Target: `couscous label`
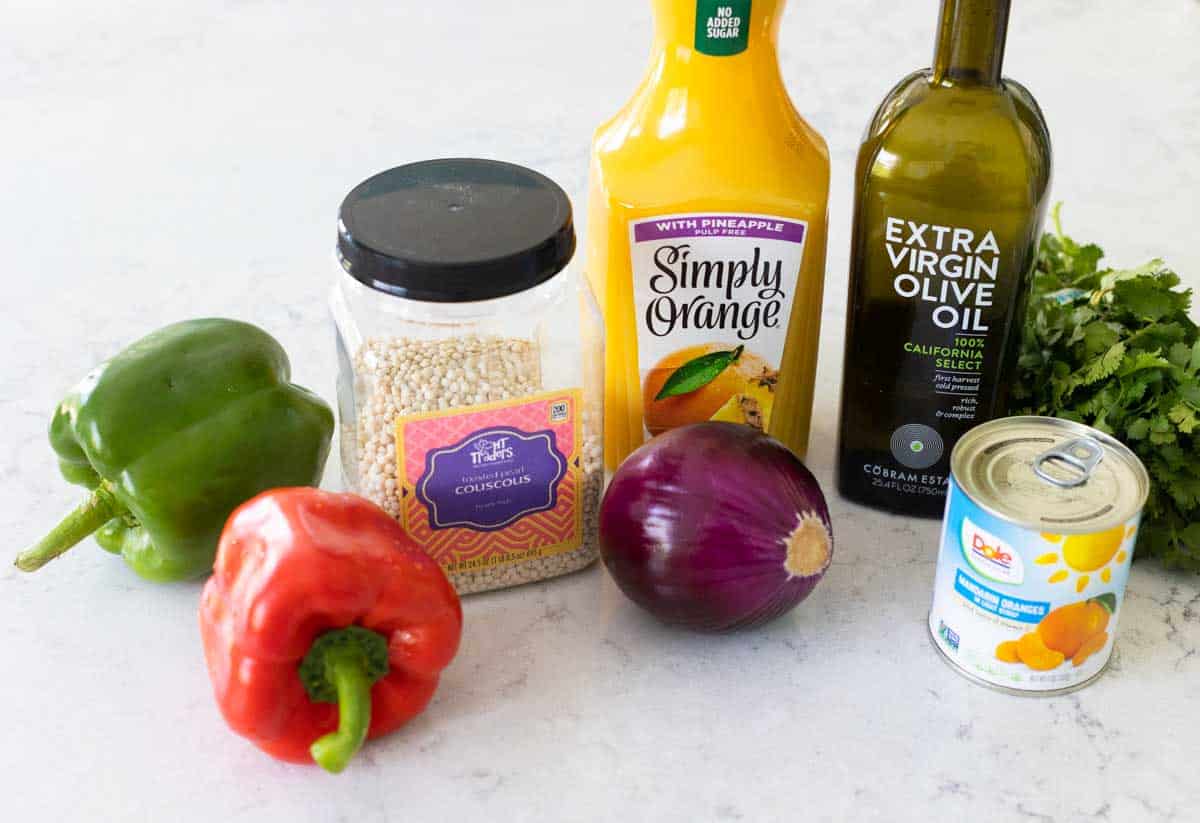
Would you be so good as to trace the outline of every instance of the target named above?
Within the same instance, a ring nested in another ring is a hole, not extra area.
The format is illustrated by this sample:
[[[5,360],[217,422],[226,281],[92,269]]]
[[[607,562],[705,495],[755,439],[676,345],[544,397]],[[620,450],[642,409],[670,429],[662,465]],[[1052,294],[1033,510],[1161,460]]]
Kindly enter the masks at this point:
[[[576,389],[502,402],[399,418],[395,427],[402,526],[424,549],[450,572],[463,572],[552,555],[578,548],[582,534],[582,512],[578,504],[581,487],[581,392]]]
[[[565,472],[566,460],[557,447],[555,433],[549,429],[528,433],[507,426],[482,428],[453,445],[427,450],[426,467],[415,487],[416,498],[427,508],[430,528],[434,530],[463,526],[483,531],[500,529],[527,515],[553,509],[556,503],[558,485]]]

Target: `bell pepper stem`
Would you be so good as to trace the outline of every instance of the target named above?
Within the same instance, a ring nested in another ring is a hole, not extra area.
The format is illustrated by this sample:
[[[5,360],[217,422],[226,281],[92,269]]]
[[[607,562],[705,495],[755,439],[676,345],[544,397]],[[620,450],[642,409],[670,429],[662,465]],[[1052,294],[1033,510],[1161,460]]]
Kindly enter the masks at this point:
[[[381,634],[358,625],[351,625],[325,632],[316,638],[299,666],[298,674],[310,699],[319,702],[338,704],[339,724],[336,730],[318,739],[310,745],[310,752],[315,762],[330,772],[337,773],[343,770],[365,741],[371,722],[371,687],[389,672],[389,651],[387,639]]]
[[[338,729],[318,739],[310,746],[310,752],[315,762],[331,773],[339,773],[345,768],[366,739],[371,717],[371,690],[372,682],[362,655],[351,650],[331,650],[326,659],[326,676],[336,689],[339,718]]]
[[[16,567],[26,572],[34,571],[61,555],[86,538],[110,520],[126,512],[125,508],[116,498],[110,486],[105,482],[98,486],[89,498],[72,511],[38,543],[18,555],[15,561]]]

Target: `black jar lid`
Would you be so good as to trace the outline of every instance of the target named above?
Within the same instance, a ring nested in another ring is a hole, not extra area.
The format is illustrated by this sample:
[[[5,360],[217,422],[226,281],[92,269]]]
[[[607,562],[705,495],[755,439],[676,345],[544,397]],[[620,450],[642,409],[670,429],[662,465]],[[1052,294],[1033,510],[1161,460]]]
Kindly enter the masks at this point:
[[[523,291],[550,279],[567,265],[576,249],[571,204],[564,191],[548,177],[518,165],[482,159],[440,159],[399,166],[366,179],[347,195],[339,210],[338,248],[341,265],[352,277],[375,290],[410,299],[435,302],[466,302],[500,297]]]

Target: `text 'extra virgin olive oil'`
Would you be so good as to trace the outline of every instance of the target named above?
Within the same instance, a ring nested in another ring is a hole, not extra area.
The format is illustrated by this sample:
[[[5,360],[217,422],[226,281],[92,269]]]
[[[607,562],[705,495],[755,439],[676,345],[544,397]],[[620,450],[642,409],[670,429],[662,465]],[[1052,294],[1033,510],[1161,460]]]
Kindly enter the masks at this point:
[[[858,155],[838,463],[839,489],[848,499],[891,511],[935,518],[944,510],[950,452],[958,438],[975,425],[1005,413],[1008,382],[1019,347],[1026,298],[1046,209],[1051,167],[1049,135],[1040,109],[1026,88],[1000,75],[1010,3],[1006,0],[943,0],[933,68],[912,74],[897,85],[876,111]]]

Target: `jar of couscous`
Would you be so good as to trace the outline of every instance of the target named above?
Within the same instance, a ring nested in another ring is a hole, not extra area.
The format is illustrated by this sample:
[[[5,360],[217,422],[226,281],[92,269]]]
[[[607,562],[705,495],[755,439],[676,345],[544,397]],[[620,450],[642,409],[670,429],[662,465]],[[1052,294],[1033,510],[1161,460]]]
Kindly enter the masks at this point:
[[[518,165],[479,159],[442,159],[401,166],[368,178],[347,194],[339,213],[336,281],[330,300],[337,336],[341,463],[346,486],[382,506],[445,570],[462,595],[547,578],[583,568],[596,558],[598,509],[603,483],[603,339],[600,312],[584,279],[568,265],[576,248],[571,205],[564,191],[547,177]]]

